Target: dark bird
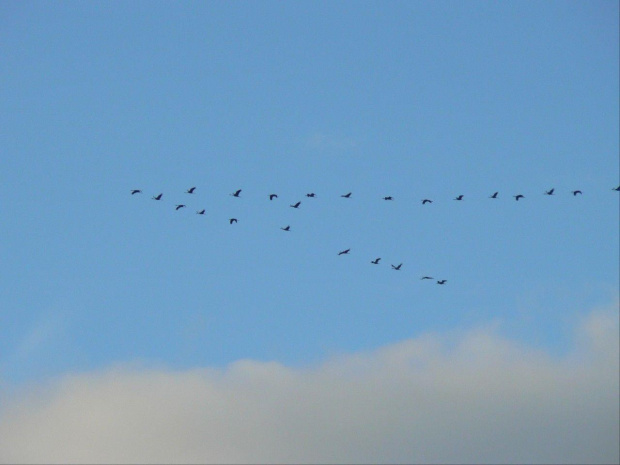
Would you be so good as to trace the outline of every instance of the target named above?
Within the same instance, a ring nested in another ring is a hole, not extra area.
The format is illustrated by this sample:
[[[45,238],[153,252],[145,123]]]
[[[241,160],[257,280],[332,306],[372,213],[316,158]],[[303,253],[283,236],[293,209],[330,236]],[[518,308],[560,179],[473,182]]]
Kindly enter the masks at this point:
[[[231,194],[229,195],[236,197],[240,197],[240,193],[242,190],[240,189]]]
[[[382,200],[391,200],[389,201],[393,200],[393,197],[392,196],[387,196],[382,198],[384,199]]]
[[[176,205],[175,211],[176,209],[177,211],[182,208],[185,208],[186,206],[187,205],[179,204],[181,205]]]
[[[516,201],[518,201],[522,198],[524,198],[524,195],[519,194],[514,196],[512,197],[514,197]]]
[[[437,284],[443,285],[448,281],[444,279],[443,280],[439,280],[438,279]]]
[[[422,280],[430,280],[434,279],[433,277],[425,276],[420,279]]]
[[[457,200],[459,201],[463,200],[464,195],[460,195],[458,196],[453,200]]]
[[[297,203],[290,205],[290,207],[295,208],[299,208],[299,207],[301,203],[299,200]]]
[[[427,203],[433,203],[433,201],[429,199],[423,199],[422,202],[423,205]]]
[[[341,255],[348,254],[350,251],[350,249],[346,249],[346,250],[341,251],[337,254],[340,256]]]
[[[346,198],[350,198],[352,194],[351,192],[348,193],[344,195],[341,195],[341,197]]]
[[[269,196],[269,200],[273,200],[273,199],[278,197],[277,194],[270,194]]]
[[[131,195],[137,194],[138,193],[142,193],[142,191],[138,189],[135,189],[131,190]]]
[[[282,227],[279,229],[282,229],[284,231],[290,231],[290,227],[288,224],[286,227]]]
[[[205,209],[204,209],[200,211],[195,212],[197,213],[195,214],[204,215],[205,213]]]
[[[496,199],[498,195],[498,192],[494,192],[489,198],[494,199]]]
[[[554,191],[555,189],[553,188],[547,191],[545,191],[545,195],[549,195],[548,196],[554,195]]]
[[[237,223],[239,221],[235,218],[231,218],[230,220],[229,218],[229,222],[232,226],[233,223]]]
[[[159,195],[152,197],[152,199],[157,200],[161,200],[161,199],[163,195],[161,192]]]
[[[306,198],[307,197],[313,198],[316,197],[316,194],[314,193],[310,193],[306,194]]]
[[[402,265],[402,263],[400,263],[400,264],[396,266],[392,264],[392,266],[391,264],[392,269],[396,270],[400,270],[400,269]]]
[[[620,192],[620,185],[617,187],[612,189],[612,190]]]
[[[196,189],[196,187],[192,187],[186,191],[186,193],[191,194],[193,194],[195,189]]]
[[[380,256],[379,258],[374,259],[376,260],[371,261],[372,264],[379,264],[380,259],[381,260]]]
[[[582,191],[578,190],[574,190],[576,191],[572,191],[573,195],[576,196],[577,194],[581,194],[582,196]]]

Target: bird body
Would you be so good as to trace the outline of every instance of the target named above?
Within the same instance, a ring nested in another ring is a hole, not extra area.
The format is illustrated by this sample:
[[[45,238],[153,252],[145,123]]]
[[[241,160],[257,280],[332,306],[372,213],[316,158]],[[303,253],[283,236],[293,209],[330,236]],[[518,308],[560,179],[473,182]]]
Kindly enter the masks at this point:
[[[572,193],[574,196],[578,196],[576,195],[580,194],[582,195],[582,191],[578,190],[574,190],[576,191],[572,191]]]
[[[306,198],[307,197],[313,198],[316,197],[316,194],[314,193],[310,193],[306,194]]]
[[[400,269],[402,265],[402,263],[400,263],[400,264],[396,266],[392,264],[392,266],[391,264],[392,269],[396,270],[400,270]]]
[[[348,254],[350,251],[350,249],[346,249],[346,250],[341,251],[337,254],[340,256],[341,255]]]
[[[553,188],[547,191],[545,191],[545,195],[546,195],[550,196],[554,194],[554,190],[556,189]]]
[[[448,281],[444,279],[443,280],[439,280],[438,279],[437,284],[442,285],[443,285]]]
[[[374,259],[376,260],[371,261],[372,264],[379,264],[380,259],[381,260],[380,256],[379,258]]]
[[[231,218],[230,220],[229,218],[229,224],[237,223],[239,221],[235,218]]]
[[[620,185],[617,187],[612,189],[612,190],[620,192]]]
[[[231,194],[229,195],[236,197],[240,197],[240,194],[242,190],[240,189]]]
[[[131,195],[134,195],[138,193],[142,193],[142,191],[138,189],[135,189],[131,190]]]
[[[383,200],[387,200],[389,201],[393,200],[393,197],[391,196],[390,196],[383,197]]]
[[[350,198],[352,194],[350,191],[349,193],[342,195],[341,196],[341,197],[346,198]]]
[[[161,200],[163,195],[161,192],[159,195],[151,197],[153,198],[151,199],[157,200]]]
[[[182,208],[185,208],[186,206],[187,205],[179,204],[181,205],[176,205],[175,211],[176,209],[177,211]]]
[[[521,200],[519,199],[526,197],[523,195],[520,194],[513,196],[517,202],[518,201]]]
[[[423,205],[429,203],[433,203],[433,201],[429,199],[423,199],[422,202]]]
[[[288,224],[286,227],[282,227],[279,229],[282,229],[284,231],[290,231],[290,227]]]
[[[420,279],[422,280],[433,280],[434,278],[429,276],[425,276]]]
[[[269,196],[269,200],[273,200],[273,199],[278,197],[277,194],[270,194]]]
[[[205,213],[205,209],[195,212],[200,215],[204,215]]]
[[[454,200],[460,201],[463,200],[464,196],[465,195],[458,195]]]
[[[197,187],[192,187],[186,191],[186,193],[191,194],[193,194],[196,188]]]
[[[290,207],[295,208],[299,208],[299,207],[301,203],[299,200],[297,203],[290,205]]]
[[[489,198],[494,199],[496,199],[498,195],[498,192],[494,192]]]

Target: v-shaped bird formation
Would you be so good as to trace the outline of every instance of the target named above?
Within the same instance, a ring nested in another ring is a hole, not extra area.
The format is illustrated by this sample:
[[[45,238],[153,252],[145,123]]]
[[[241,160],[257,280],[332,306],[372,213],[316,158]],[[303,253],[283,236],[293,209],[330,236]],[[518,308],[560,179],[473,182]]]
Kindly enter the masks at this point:
[[[422,276],[420,280],[434,281],[440,285],[444,285],[449,281],[446,279],[436,279],[431,276]],[[556,196],[556,189],[553,187],[541,193],[545,196]],[[567,194],[572,194],[573,197],[582,196],[583,192],[579,189],[567,191]],[[351,252],[351,247],[337,252],[337,256],[349,255]],[[526,198],[524,194],[519,193],[511,195],[517,202]],[[242,189],[238,189],[228,195],[237,198],[241,198]],[[435,201],[426,197],[421,200],[422,205],[429,205]],[[391,264],[391,269],[395,271],[400,271],[403,263],[396,264]],[[272,193],[267,195],[268,201],[273,201],[278,198],[278,194]],[[500,198],[500,193],[496,191],[487,198],[495,200]],[[143,193],[141,189],[130,189],[130,196]],[[162,201],[164,194],[158,193],[152,197],[153,200]],[[452,200],[461,201],[465,201],[465,194],[459,194]],[[195,185],[185,191],[186,194],[194,194],[197,188]],[[348,199],[354,197],[352,192],[340,195],[341,198]],[[296,209],[300,208],[302,202],[298,201],[288,206]],[[369,262],[375,266],[380,264],[381,256]],[[279,228],[283,231],[288,232],[292,231],[290,224]],[[186,204],[175,204],[176,211],[186,208]],[[228,221],[230,225],[236,224],[240,220],[231,217]],[[315,198],[318,196],[313,192],[304,194],[308,198]],[[390,195],[382,197],[382,200],[393,201],[394,197]],[[196,210],[197,215],[206,215],[206,209]],[[620,192],[620,185],[611,189],[612,191]]]

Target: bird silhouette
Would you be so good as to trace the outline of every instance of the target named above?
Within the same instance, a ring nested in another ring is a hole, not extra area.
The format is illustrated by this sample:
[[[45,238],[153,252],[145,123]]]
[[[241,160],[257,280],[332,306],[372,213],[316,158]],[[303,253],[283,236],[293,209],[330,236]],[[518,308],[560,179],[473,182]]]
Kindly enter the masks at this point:
[[[422,202],[423,205],[427,203],[433,203],[433,201],[429,199],[423,199]]]
[[[239,221],[235,218],[231,218],[230,220],[229,218],[229,224],[237,223]]]
[[[489,198],[494,199],[496,199],[498,195],[498,192],[494,192]]]
[[[448,281],[444,279],[443,280],[439,280],[438,279],[437,284],[443,285]]]
[[[545,191],[545,195],[549,195],[548,196],[554,195],[554,191],[555,189],[553,188],[547,191]]]
[[[582,191],[578,190],[574,190],[576,191],[572,191],[572,193],[575,197],[577,194],[581,194],[582,196]]]
[[[392,269],[396,270],[400,270],[400,269],[402,265],[402,263],[400,263],[400,264],[396,266],[392,264],[392,266],[391,264]]]
[[[521,200],[519,199],[526,197],[523,195],[520,194],[513,196],[517,202],[518,201]]]
[[[240,194],[242,190],[240,189],[231,194],[229,195],[236,197],[240,197]]]
[[[612,190],[620,192],[620,185],[617,187],[612,189]]]
[[[270,194],[269,196],[269,200],[273,200],[273,199],[278,197],[277,194]]]
[[[460,201],[463,200],[464,195],[458,195],[454,200]]]
[[[186,193],[191,194],[193,194],[196,188],[197,187],[192,187],[186,191]]]
[[[159,195],[152,197],[152,199],[157,200],[161,200],[163,195],[161,192]]]
[[[282,229],[284,231],[290,231],[290,227],[288,224],[286,227],[282,227],[279,229]]]
[[[428,276],[425,276],[419,279],[423,280],[432,280],[435,278]]]
[[[374,259],[376,260],[371,261],[372,264],[379,264],[380,259],[381,260],[380,256],[379,258]]]
[[[317,196],[316,195],[315,193],[307,193],[306,196],[307,197],[313,198]]]
[[[299,200],[297,203],[290,205],[290,207],[295,208],[299,208],[299,207],[301,203]]]
[[[341,195],[341,197],[346,198],[350,198],[352,194],[351,192],[348,193],[344,195]]]
[[[176,209],[177,211],[182,208],[185,208],[186,206],[187,205],[179,204],[181,205],[176,205],[175,211]]]
[[[135,189],[131,190],[131,195],[137,194],[138,193],[142,193],[142,191],[138,189]]]
[[[197,211],[196,214],[203,215],[205,214],[205,209],[199,211]]]
[[[340,255],[349,254],[349,253],[351,249],[348,249],[341,251],[337,254],[340,256]]]
[[[383,197],[383,200],[389,200],[389,201],[393,200],[393,197],[391,196],[390,196]]]

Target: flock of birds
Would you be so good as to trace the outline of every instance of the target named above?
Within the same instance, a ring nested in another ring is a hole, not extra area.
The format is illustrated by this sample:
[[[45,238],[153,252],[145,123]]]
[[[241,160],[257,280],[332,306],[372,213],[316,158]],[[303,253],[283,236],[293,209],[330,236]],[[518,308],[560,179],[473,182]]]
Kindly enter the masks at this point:
[[[550,196],[555,195],[555,188],[543,191],[543,195]],[[229,195],[237,198],[241,197],[242,189],[239,189]],[[163,198],[163,192],[153,196],[152,199],[160,202]],[[517,201],[526,198],[522,193],[511,196]],[[347,255],[351,252],[350,248],[338,252],[337,256]],[[143,193],[141,189],[133,189],[130,191],[132,196]],[[422,205],[432,204],[433,200],[426,198],[421,200]],[[300,207],[302,201],[298,201],[288,206],[296,209]],[[400,271],[403,263],[396,265],[392,264],[391,268],[396,271]],[[178,211],[188,206],[184,204],[176,204],[174,209]],[[195,194],[196,187],[194,186],[185,191],[186,194]],[[582,190],[571,190],[573,196],[583,195]],[[460,201],[464,201],[464,193],[456,196],[453,200]],[[271,201],[278,198],[277,194],[273,193],[268,195],[268,199]],[[378,265],[382,257],[379,257],[369,262],[374,265]],[[500,192],[495,192],[489,196],[489,199],[497,199]],[[352,191],[339,196],[348,199],[352,197]],[[306,193],[306,198],[315,198],[316,194],[314,192]],[[436,280],[436,284],[443,285],[447,283],[446,279]],[[392,201],[395,199],[391,196],[385,196],[381,198],[385,201]],[[279,228],[287,233],[291,230],[290,225]],[[238,218],[231,218],[228,220],[231,225],[238,222]],[[432,276],[422,276],[420,280],[434,280]],[[196,211],[197,215],[205,215],[206,209]],[[620,193],[620,185],[612,189]]]

